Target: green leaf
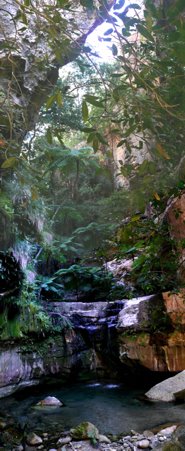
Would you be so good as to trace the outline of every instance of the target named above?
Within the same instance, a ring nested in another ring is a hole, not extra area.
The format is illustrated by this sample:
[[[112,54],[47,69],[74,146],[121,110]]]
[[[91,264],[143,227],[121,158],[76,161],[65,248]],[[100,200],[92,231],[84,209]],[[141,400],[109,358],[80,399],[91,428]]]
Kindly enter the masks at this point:
[[[147,28],[140,24],[138,24],[137,27],[138,32],[144,37],[148,40],[150,41],[154,41],[153,37],[150,32],[149,32]]]
[[[93,105],[93,106],[102,107],[102,101],[98,101],[100,100],[95,96],[90,95],[86,95],[85,97],[86,101],[87,102]]]
[[[93,142],[95,135],[95,133],[93,132],[91,133],[90,133],[87,139],[87,143],[89,143]]]
[[[62,106],[63,103],[61,91],[58,91],[56,95],[56,101],[58,105],[58,106]]]
[[[138,4],[134,3],[127,6],[129,7],[127,8],[132,9],[141,10],[141,6]]]
[[[135,124],[133,125],[126,130],[124,134],[125,138],[131,135],[136,129],[137,125]]]
[[[106,36],[112,33],[113,32],[113,28],[110,28],[104,32],[104,36]]]
[[[95,134],[93,141],[93,148],[95,152],[97,152],[99,148],[99,140],[97,136]]]
[[[97,134],[96,132],[96,135],[100,143],[101,142],[103,144],[108,145],[108,143],[105,139],[102,134],[98,132]]]
[[[118,52],[117,46],[114,44],[112,46],[112,52],[113,56],[117,56]]]
[[[46,134],[46,138],[48,143],[51,144],[52,144],[52,133],[50,128],[48,128]]]
[[[3,162],[3,164],[1,166],[2,169],[12,168],[13,167],[18,163],[18,159],[15,157],[11,157],[9,158]]]
[[[84,122],[87,122],[89,115],[88,108],[87,104],[85,100],[83,100],[82,105],[82,117]]]
[[[118,102],[120,99],[120,91],[119,87],[115,87],[117,88],[113,89],[112,94],[115,101]]]
[[[125,139],[122,139],[117,145],[118,148],[122,146],[124,143],[125,145]]]
[[[69,9],[70,7],[70,2],[69,4],[68,0],[57,0],[57,6],[65,9]]]
[[[85,127],[81,129],[81,131],[87,133],[91,133],[96,131],[96,129],[91,127]]]
[[[20,15],[20,19],[27,27],[28,23],[28,22],[26,14],[22,12]]]
[[[56,94],[52,95],[48,98],[48,99],[46,103],[46,109],[49,109],[53,104],[56,100]]]

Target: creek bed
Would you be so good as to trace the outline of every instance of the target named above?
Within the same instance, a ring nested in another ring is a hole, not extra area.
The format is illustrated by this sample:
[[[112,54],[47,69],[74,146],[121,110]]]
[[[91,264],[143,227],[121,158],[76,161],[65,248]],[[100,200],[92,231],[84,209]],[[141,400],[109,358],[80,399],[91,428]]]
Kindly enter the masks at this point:
[[[98,427],[101,433],[126,434],[132,429],[141,432],[146,429],[150,429],[158,425],[170,422],[173,423],[185,423],[185,404],[162,403],[149,403],[138,399],[146,390],[128,388],[124,385],[113,382],[93,382],[91,383],[78,383],[68,386],[67,385],[55,388],[43,388],[31,393],[24,398],[24,393],[18,393],[14,396],[0,400],[0,415],[10,415],[23,427],[25,424],[27,430],[39,433],[44,432],[61,432],[67,430],[83,421],[90,421]],[[49,395],[55,396],[64,402],[65,406],[61,407],[40,409],[34,407],[39,401]]]

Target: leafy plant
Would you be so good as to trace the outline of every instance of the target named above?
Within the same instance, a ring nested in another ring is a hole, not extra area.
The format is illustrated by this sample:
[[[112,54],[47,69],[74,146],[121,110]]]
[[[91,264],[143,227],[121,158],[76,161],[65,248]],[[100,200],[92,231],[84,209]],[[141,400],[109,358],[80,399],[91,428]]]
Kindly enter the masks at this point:
[[[44,281],[44,283],[40,285],[42,289],[41,294],[50,299],[53,298],[60,300],[62,300],[65,294],[66,299],[68,294],[71,292],[75,293],[77,300],[82,297],[87,297],[88,300],[96,300],[105,299],[110,291],[112,280],[112,275],[101,268],[97,267],[89,267],[81,265],[75,264],[67,268],[63,268],[59,270],[50,278]]]

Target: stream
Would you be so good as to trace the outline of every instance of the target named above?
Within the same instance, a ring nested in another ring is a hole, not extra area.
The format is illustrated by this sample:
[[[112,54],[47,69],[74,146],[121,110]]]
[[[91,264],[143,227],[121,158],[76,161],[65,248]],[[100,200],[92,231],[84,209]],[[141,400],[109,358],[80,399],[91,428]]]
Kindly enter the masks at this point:
[[[39,433],[44,432],[60,432],[68,430],[83,421],[90,421],[98,427],[101,433],[126,434],[132,429],[139,432],[167,423],[185,423],[185,404],[162,403],[152,403],[143,401],[139,399],[144,393],[146,389],[135,388],[133,389],[126,387],[125,384],[120,384],[107,382],[76,383],[71,386],[67,385],[55,388],[40,388],[29,394],[25,392],[19,393],[13,396],[0,400],[0,416],[9,415],[14,418],[23,428],[26,424],[26,430]],[[65,404],[64,407],[41,408],[35,407],[37,402],[49,395],[55,396]]]

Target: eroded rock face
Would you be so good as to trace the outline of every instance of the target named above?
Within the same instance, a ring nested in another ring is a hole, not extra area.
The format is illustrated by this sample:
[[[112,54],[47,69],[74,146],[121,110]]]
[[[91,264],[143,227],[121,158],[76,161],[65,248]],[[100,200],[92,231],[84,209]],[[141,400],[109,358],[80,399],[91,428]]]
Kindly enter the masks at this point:
[[[165,308],[166,306],[166,311],[170,318],[172,323],[176,329],[178,326],[178,329],[183,330],[185,329],[185,289],[181,289],[176,293],[166,292],[162,294],[164,300]]]
[[[19,345],[6,344],[0,350],[0,397],[6,396],[23,387],[40,383],[45,377],[56,376],[67,378],[72,374],[76,376],[80,373],[102,377],[116,377],[120,373],[124,377],[126,368],[131,367],[135,368],[139,366],[153,371],[168,372],[175,372],[185,370],[185,332],[183,328],[177,331],[175,323],[171,319],[171,313],[169,305],[165,313],[165,301],[167,295],[165,292],[163,300],[155,296],[148,296],[134,299],[111,302],[84,303],[80,302],[60,302],[47,304],[51,309],[49,313],[56,326],[60,325],[60,321],[66,321],[66,326],[61,334],[51,339],[46,339],[38,343],[33,341],[29,344]],[[177,311],[179,305],[177,301]]]
[[[34,343],[34,342],[20,346],[9,346],[8,350],[0,349],[0,397],[7,396],[21,388],[38,384],[44,377],[58,375],[64,378],[68,377],[76,366],[85,368],[91,358],[91,350],[88,349],[82,337],[71,330],[65,332],[65,336],[55,337],[55,340],[49,339],[39,343]]]
[[[39,343],[35,342],[18,346],[6,344],[0,350],[0,397],[6,396],[23,387],[38,384],[46,377],[54,376],[59,376],[62,378],[68,378],[73,371],[76,375],[81,372],[99,375],[107,374],[112,371],[109,363],[112,343],[109,341],[109,352],[105,359],[105,343],[107,343],[107,337],[110,333],[108,327],[112,330],[112,325],[115,331],[117,315],[123,304],[114,302],[84,303],[77,302],[67,303],[60,302],[56,303],[50,303],[51,310],[49,313],[56,325],[60,325],[60,321],[66,321],[66,327],[60,336],[56,336],[52,339],[46,339]]]
[[[118,317],[117,329],[123,329],[144,330],[150,326],[150,323],[152,314],[152,310],[156,309],[158,305],[157,296],[153,295],[145,296],[131,299],[125,301],[123,308],[119,314]]]
[[[118,316],[118,325],[117,325],[120,361],[124,364],[130,364],[134,365],[138,364],[152,371],[170,372],[181,371],[185,369],[185,345],[184,314],[183,295],[164,293],[162,299],[152,296],[125,301],[124,306]],[[176,329],[178,324],[178,332]]]

